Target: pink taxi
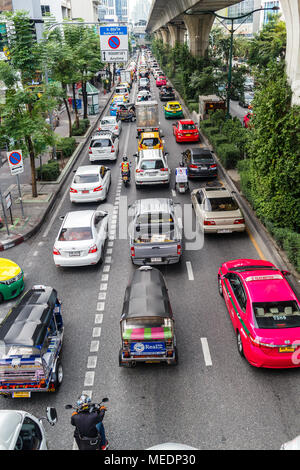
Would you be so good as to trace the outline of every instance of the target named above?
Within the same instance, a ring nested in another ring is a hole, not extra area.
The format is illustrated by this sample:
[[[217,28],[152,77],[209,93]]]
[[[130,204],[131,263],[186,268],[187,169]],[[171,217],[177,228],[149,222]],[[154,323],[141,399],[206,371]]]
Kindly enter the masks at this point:
[[[166,77],[167,76],[161,75],[156,79],[156,86],[158,87],[165,86],[167,84]]]
[[[234,261],[224,262],[218,272],[218,286],[220,295],[223,296],[237,336],[237,345],[240,355],[246,358],[250,364],[257,367],[276,368],[290,368],[299,367],[300,363],[300,303],[285,277],[289,272],[281,271],[268,261],[247,259],[239,259]]]

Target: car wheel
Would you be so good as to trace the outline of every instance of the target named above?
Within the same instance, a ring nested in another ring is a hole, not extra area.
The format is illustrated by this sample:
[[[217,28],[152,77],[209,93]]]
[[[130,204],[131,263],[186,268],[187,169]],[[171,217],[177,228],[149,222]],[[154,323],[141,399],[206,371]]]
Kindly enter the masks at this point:
[[[104,245],[102,245],[101,250],[100,258],[99,259],[99,263],[102,264],[103,264],[104,260]]]
[[[219,295],[223,297],[223,293],[222,282],[220,276],[218,276],[218,287]]]
[[[56,366],[55,371],[53,376],[54,378],[53,383],[54,381],[54,385],[55,391],[59,388],[62,382],[63,378],[63,370],[61,362],[58,360],[56,364]]]
[[[242,339],[240,333],[238,329],[237,334],[237,348],[240,355],[240,356],[244,358],[245,357],[244,354]]]

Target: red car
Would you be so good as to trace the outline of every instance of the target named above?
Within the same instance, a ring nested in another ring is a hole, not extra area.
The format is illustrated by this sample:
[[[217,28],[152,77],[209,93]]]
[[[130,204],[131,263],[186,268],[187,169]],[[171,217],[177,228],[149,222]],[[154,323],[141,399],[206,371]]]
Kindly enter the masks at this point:
[[[238,351],[252,366],[270,368],[294,368],[300,366],[300,303],[290,285],[286,279],[287,271],[281,271],[270,262],[262,260],[244,259],[238,259],[223,263],[218,272],[218,287],[220,295],[223,296],[236,334]]]
[[[165,86],[167,84],[166,77],[161,75],[156,79],[156,86],[158,87]]]
[[[183,119],[185,120],[180,120],[173,124],[173,132],[177,143],[184,142],[199,142],[200,140],[200,134],[198,129],[195,124],[193,120]]]

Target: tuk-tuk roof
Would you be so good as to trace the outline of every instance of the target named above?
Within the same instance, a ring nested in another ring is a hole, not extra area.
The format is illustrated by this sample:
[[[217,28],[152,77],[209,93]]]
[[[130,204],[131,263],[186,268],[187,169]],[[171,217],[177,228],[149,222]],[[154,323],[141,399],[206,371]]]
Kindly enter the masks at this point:
[[[12,345],[38,347],[43,344],[47,330],[53,316],[53,309],[55,305],[57,297],[57,291],[51,287],[45,286],[35,286],[25,293],[15,307],[10,310],[0,326],[0,341],[7,345]]]
[[[125,293],[121,320],[131,318],[154,317],[172,318],[173,316],[168,294],[164,279],[161,273],[158,269],[148,266],[144,266],[136,270],[129,284],[126,289]]]

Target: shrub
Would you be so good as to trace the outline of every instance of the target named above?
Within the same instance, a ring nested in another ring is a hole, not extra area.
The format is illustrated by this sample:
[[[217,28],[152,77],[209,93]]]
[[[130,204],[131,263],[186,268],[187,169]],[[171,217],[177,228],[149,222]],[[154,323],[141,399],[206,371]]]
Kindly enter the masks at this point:
[[[220,130],[219,131],[219,127],[213,126],[206,128],[206,133],[208,137],[209,138],[214,135],[215,135],[219,134]]]
[[[221,134],[215,134],[217,135],[212,135],[210,140],[215,150],[217,151],[218,146],[223,145],[221,144],[229,143],[227,138],[225,135]]]
[[[67,158],[71,156],[74,151],[76,147],[76,142],[75,138],[71,137],[64,137],[60,139],[59,140],[56,147],[57,151],[58,151],[57,155],[58,159],[61,153],[62,153],[63,158]]]
[[[79,128],[76,127],[76,123],[74,122],[72,126],[72,135],[75,136],[81,136],[85,134],[89,126],[89,121],[88,119],[84,119],[79,121]]]
[[[60,174],[60,170],[58,161],[54,160],[49,160],[46,164],[42,165],[42,167],[37,168],[37,176],[38,180],[47,181],[56,181],[58,178]]]
[[[236,168],[237,163],[240,158],[240,154],[239,150],[234,144],[228,143],[223,143],[218,146],[217,153],[225,169],[231,169]]]

